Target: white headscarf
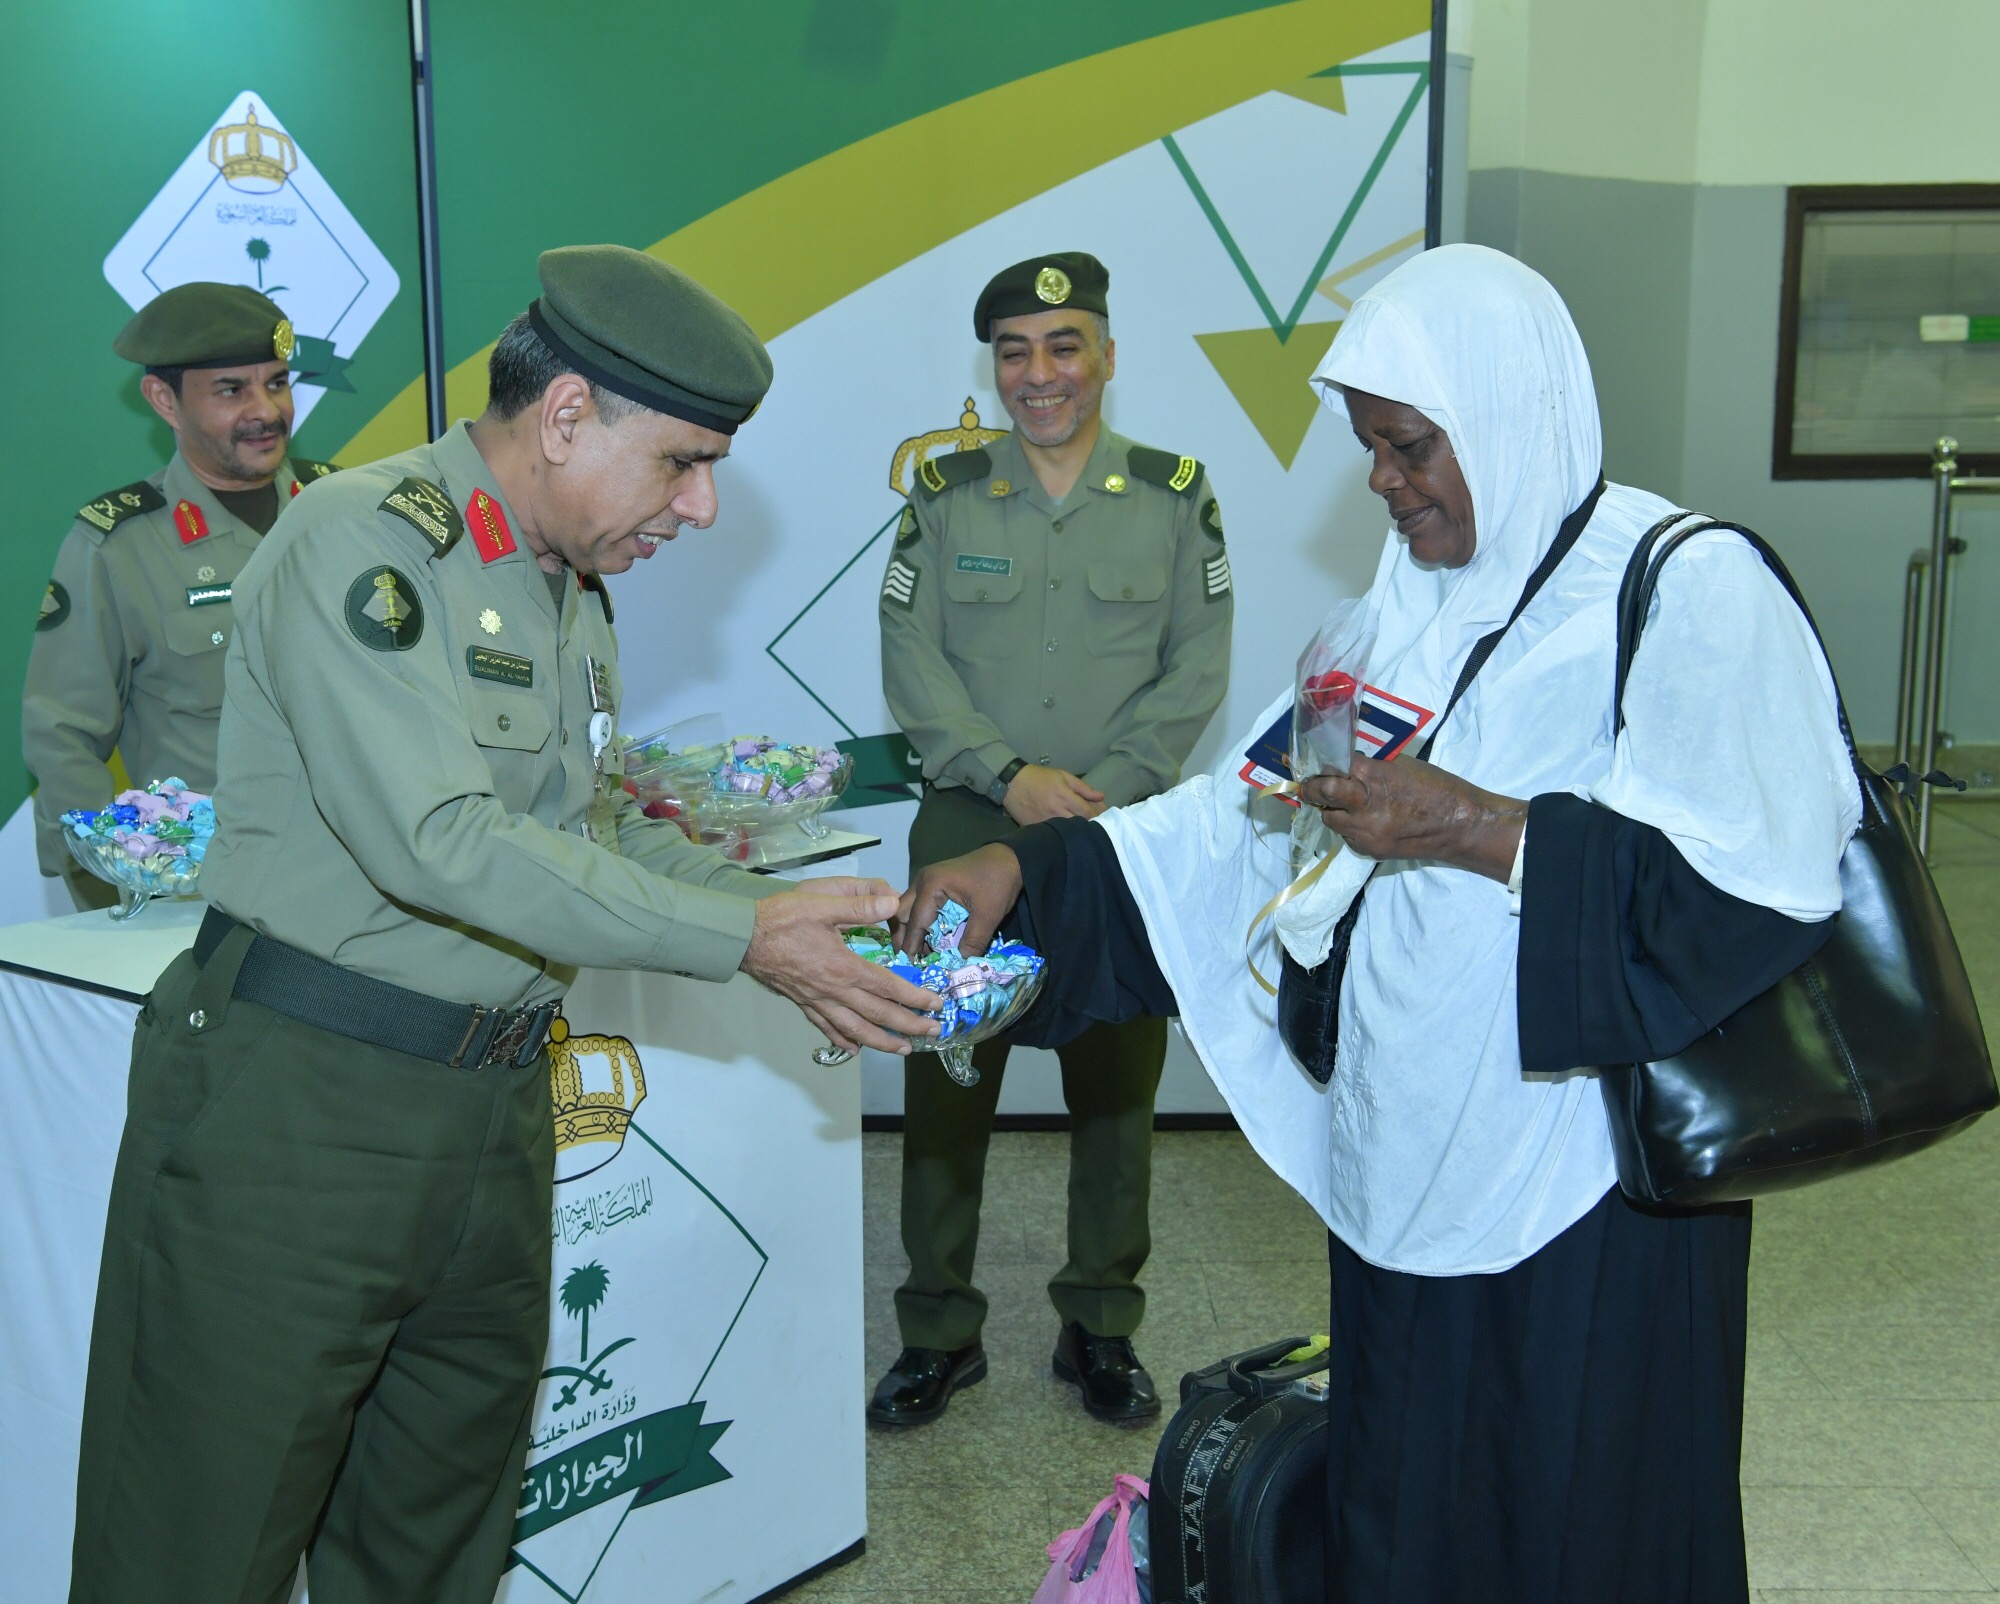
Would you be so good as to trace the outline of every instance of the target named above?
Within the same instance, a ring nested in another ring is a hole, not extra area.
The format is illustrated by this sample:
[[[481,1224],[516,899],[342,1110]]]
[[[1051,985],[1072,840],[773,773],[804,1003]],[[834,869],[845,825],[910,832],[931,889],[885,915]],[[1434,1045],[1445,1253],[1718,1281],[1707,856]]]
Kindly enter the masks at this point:
[[[1287,690],[1211,775],[1104,817],[1190,1037],[1259,1150],[1359,1254],[1386,1267],[1435,1274],[1504,1270],[1581,1217],[1616,1180],[1594,1076],[1523,1077],[1516,1025],[1516,924],[1504,886],[1464,870],[1426,862],[1385,862],[1361,908],[1342,994],[1340,1065],[1329,1088],[1315,1087],[1277,1041],[1272,1007],[1244,969],[1242,937],[1252,915],[1288,879],[1288,865],[1259,840],[1239,754],[1291,701]],[[1801,615],[1752,551],[1732,535],[1697,536],[1664,575],[1625,696],[1626,729],[1613,738],[1616,591],[1639,535],[1675,509],[1656,495],[1608,485],[1577,544],[1502,641],[1440,733],[1431,761],[1482,786],[1518,798],[1568,790],[1663,831],[1696,869],[1723,891],[1806,920],[1839,908],[1838,861],[1860,811],[1825,665]],[[1415,709],[1430,731],[1474,642],[1504,622],[1562,523],[1597,483],[1602,441],[1587,359],[1565,307],[1548,283],[1513,259],[1478,246],[1448,246],[1414,259],[1359,300],[1315,379],[1345,428],[1344,387],[1416,406],[1449,436],[1474,500],[1476,554],[1459,570],[1420,569],[1391,530],[1369,598],[1378,629],[1369,689]],[[1312,892],[1280,911],[1280,936],[1309,967],[1374,864],[1343,850]]]

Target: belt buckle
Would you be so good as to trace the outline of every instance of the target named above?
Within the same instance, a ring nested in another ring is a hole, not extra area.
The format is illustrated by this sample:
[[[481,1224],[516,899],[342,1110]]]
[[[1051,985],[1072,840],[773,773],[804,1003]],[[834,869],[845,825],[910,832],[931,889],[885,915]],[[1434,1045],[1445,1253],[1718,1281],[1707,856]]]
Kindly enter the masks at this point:
[[[540,1050],[559,1005],[552,1002],[529,1008],[521,1008],[506,1015],[495,1033],[482,1062],[482,1066],[509,1062],[516,1067],[525,1067]]]

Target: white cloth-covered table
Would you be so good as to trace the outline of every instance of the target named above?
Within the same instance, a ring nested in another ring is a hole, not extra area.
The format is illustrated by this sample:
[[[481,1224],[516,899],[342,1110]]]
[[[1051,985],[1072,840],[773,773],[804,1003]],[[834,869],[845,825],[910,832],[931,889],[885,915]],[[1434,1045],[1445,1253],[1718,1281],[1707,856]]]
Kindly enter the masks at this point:
[[[820,1039],[793,1007],[741,976],[725,987],[660,975],[585,972],[565,1001],[570,1037],[551,1049],[558,1143],[551,1337],[511,1568],[499,1594],[509,1604],[587,1597],[595,1604],[726,1604],[755,1598],[857,1546],[865,1531],[859,1091],[855,1069],[820,1069],[809,1057]],[[0,1303],[0,1547],[8,1604],[58,1604],[67,1594],[78,1432],[102,1231],[124,1107],[131,1034],[142,993],[195,934],[200,904],[156,903],[125,925],[93,912],[0,929]],[[874,839],[838,832],[816,850],[851,852]]]

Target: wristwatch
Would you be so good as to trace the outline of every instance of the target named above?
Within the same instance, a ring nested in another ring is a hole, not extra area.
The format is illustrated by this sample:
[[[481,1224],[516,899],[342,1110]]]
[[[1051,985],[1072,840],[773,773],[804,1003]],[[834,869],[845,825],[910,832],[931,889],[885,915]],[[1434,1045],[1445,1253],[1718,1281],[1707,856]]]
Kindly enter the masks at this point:
[[[986,790],[986,798],[996,806],[1004,806],[1005,797],[1012,781],[1026,765],[1025,760],[1017,757],[1004,766]]]

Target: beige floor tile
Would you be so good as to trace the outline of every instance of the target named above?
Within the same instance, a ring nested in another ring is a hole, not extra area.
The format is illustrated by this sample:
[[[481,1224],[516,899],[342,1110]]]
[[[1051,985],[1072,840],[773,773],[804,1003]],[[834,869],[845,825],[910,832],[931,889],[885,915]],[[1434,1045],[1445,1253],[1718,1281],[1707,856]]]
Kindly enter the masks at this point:
[[[1907,1490],[1885,1487],[1820,1488],[1762,1487],[1745,1489],[1744,1510],[1752,1586],[1764,1589],[1837,1588],[1857,1589],[1978,1590],[1986,1581],[1922,1503]]]
[[[1833,1395],[1827,1385],[1812,1372],[1794,1345],[1781,1332],[1753,1323],[1747,1334],[1746,1373],[1746,1396],[1750,1399],[1827,1399]]]
[[[1918,1495],[1922,1503],[1977,1568],[1989,1584],[2000,1589],[2000,1494],[1988,1489],[1934,1487],[1923,1489]]]
[[[1747,1402],[1741,1480],[1746,1487],[1925,1487],[1946,1486],[2000,1488],[2000,1404],[1777,1399]]]
[[[1836,1399],[2000,1401],[2000,1330],[1987,1323],[1942,1323],[1912,1326],[1856,1326],[1810,1325],[1791,1329],[1786,1339],[1808,1370]]]
[[[1916,1591],[1899,1587],[1894,1589],[1869,1591],[1769,1589],[1761,1590],[1752,1595],[1757,1604],[1993,1604],[1996,1594],[1990,1590],[1971,1591]]]

